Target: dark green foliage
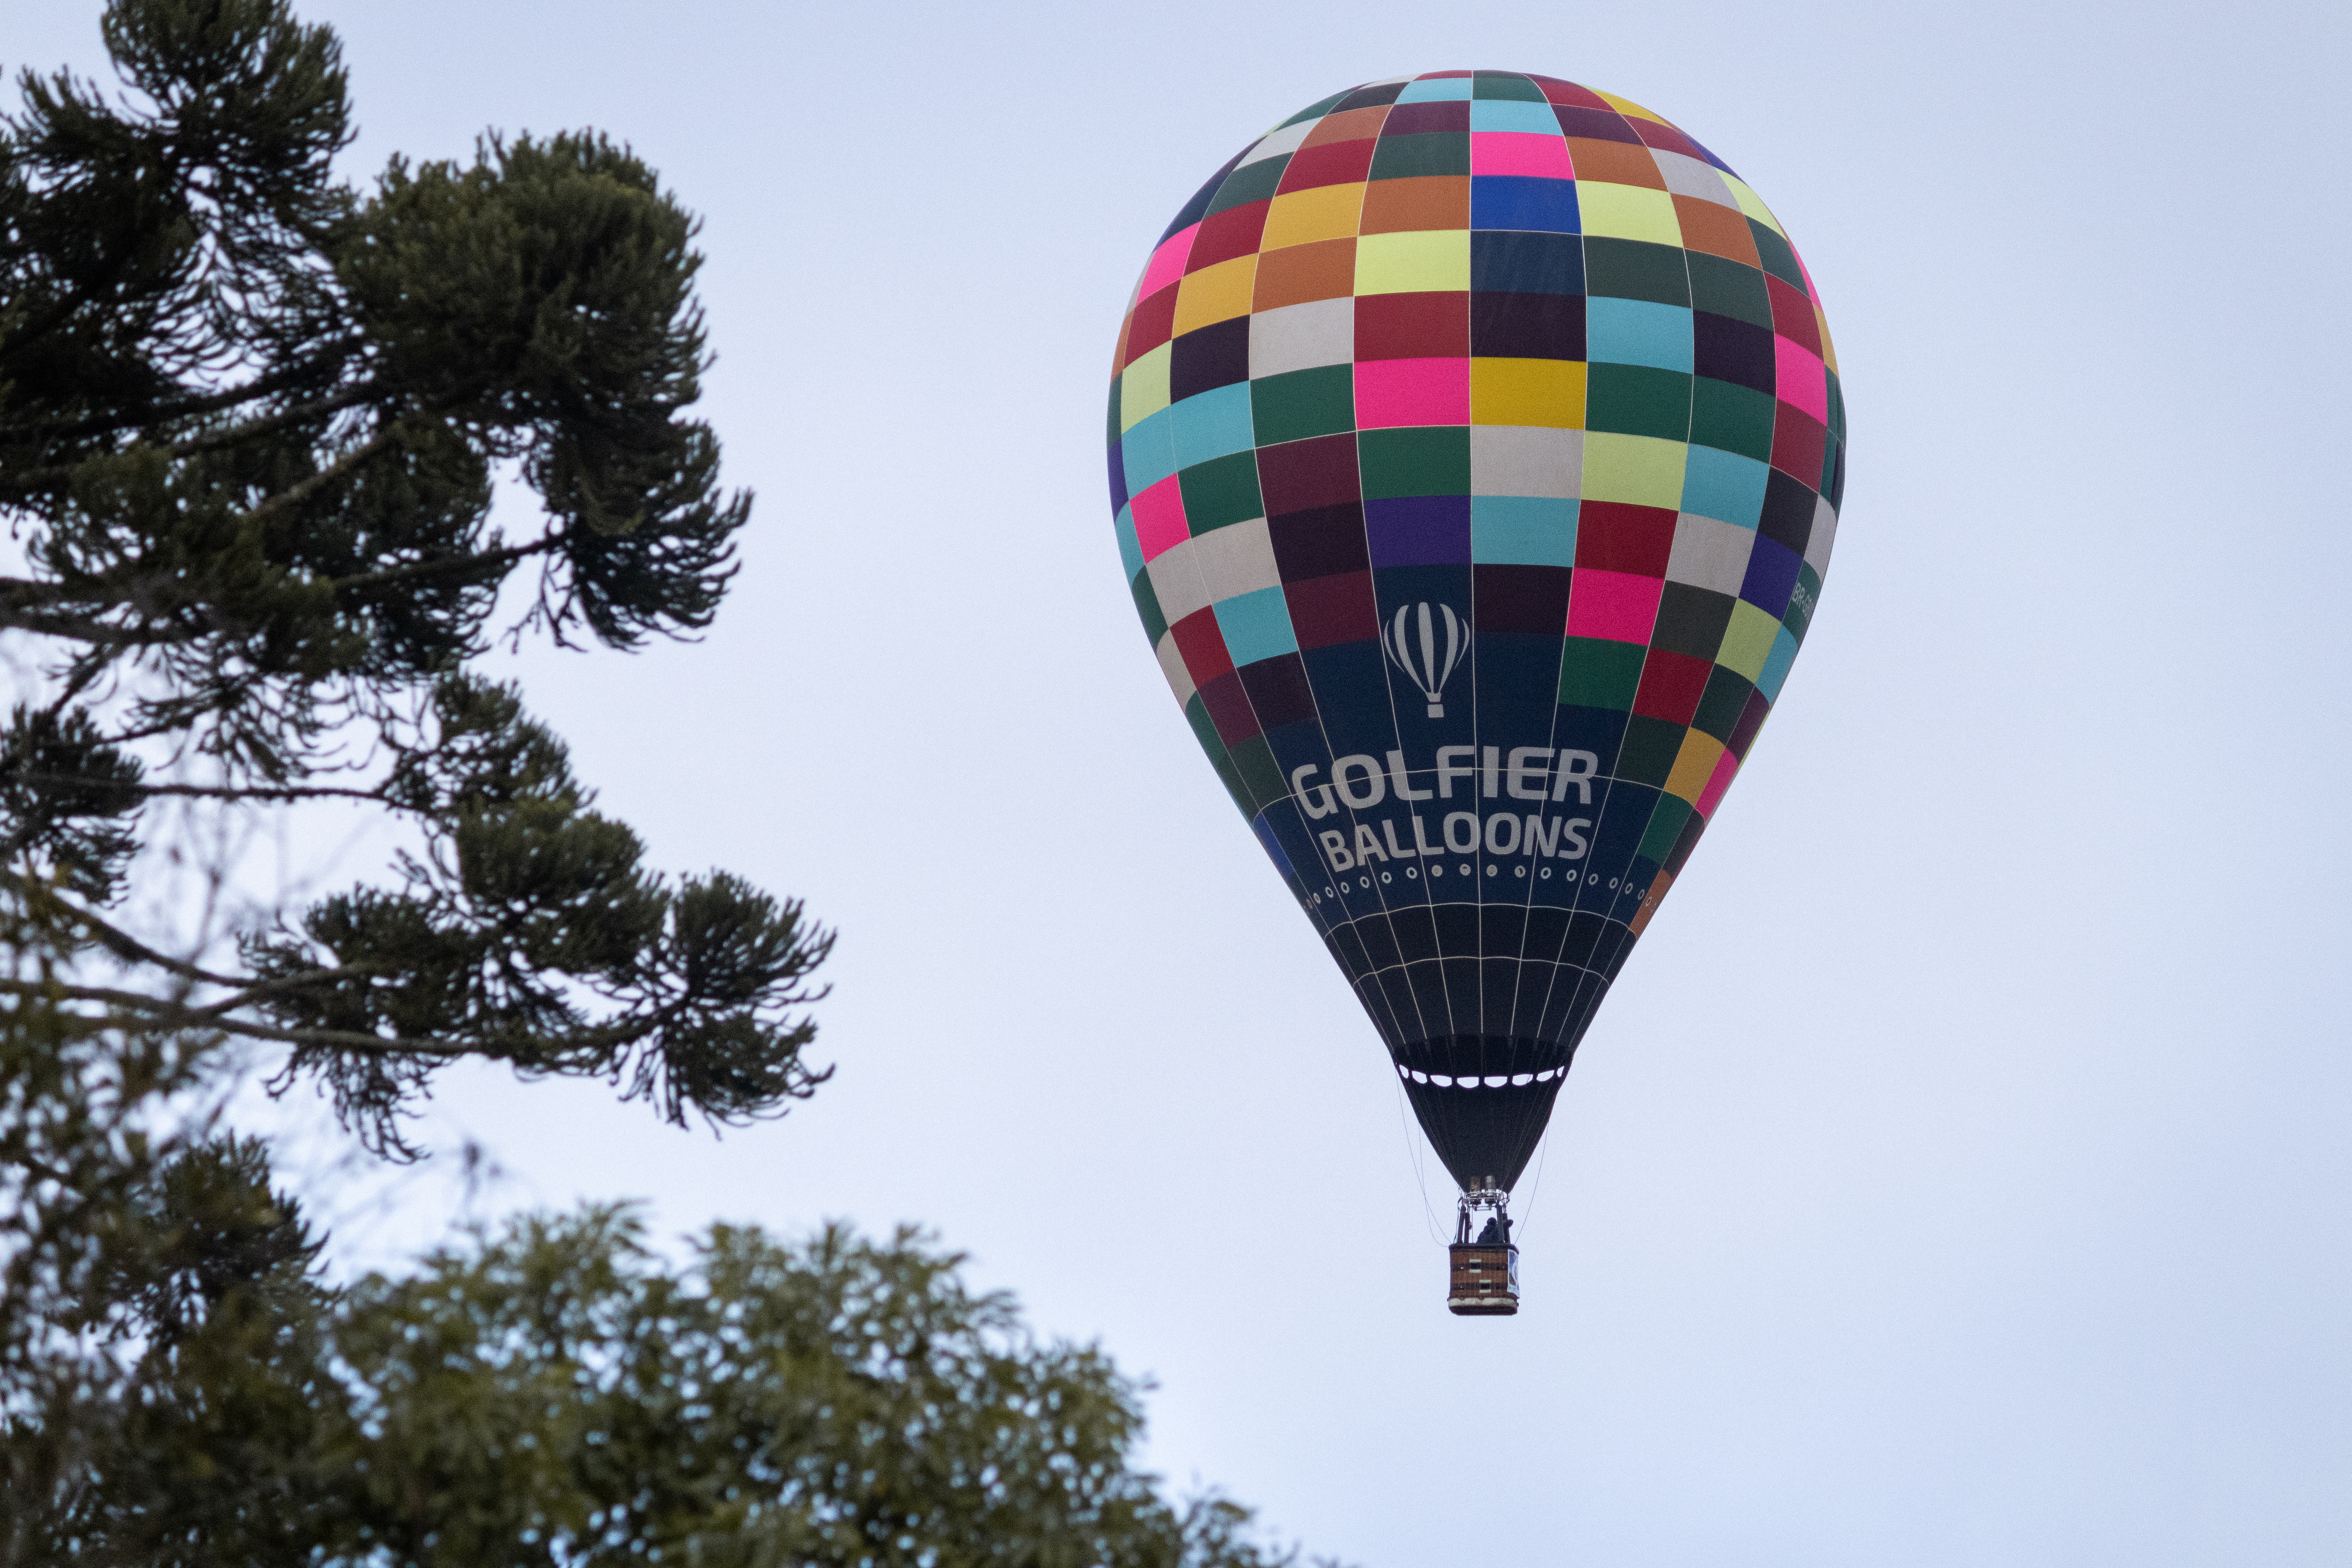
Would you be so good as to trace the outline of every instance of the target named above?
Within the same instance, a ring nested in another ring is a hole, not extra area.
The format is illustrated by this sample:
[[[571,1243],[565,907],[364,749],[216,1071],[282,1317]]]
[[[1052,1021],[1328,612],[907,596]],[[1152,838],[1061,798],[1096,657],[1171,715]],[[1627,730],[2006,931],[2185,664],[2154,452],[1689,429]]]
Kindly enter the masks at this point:
[[[399,1114],[450,1058],[488,1056],[527,1072],[608,1076],[676,1121],[772,1115],[814,1088],[806,979],[832,941],[800,910],[721,872],[673,884],[647,869],[637,837],[595,809],[556,739],[464,666],[490,644],[500,586],[519,569],[536,574],[519,631],[624,648],[707,626],[725,590],[750,498],[721,492],[711,431],[685,416],[707,362],[691,219],[640,161],[595,132],[483,142],[470,163],[394,162],[370,192],[343,184],[331,164],[352,136],[338,43],[273,0],[116,0],[103,24],[127,96],[66,75],[24,78],[24,110],[0,124],[0,510],[23,542],[29,572],[0,582],[0,640],[46,684],[0,734],[0,898],[52,897],[93,950],[149,973],[148,1012],[289,1046],[288,1074],[318,1079],[375,1148],[403,1154]],[[411,823],[418,844],[383,885],[355,886],[245,939],[236,973],[178,963],[100,912],[124,893],[158,795],[255,809],[320,797],[369,801]],[[534,531],[512,538],[489,521],[499,475],[517,476],[542,503]],[[84,987],[79,1001],[136,1006],[137,989]]]
[[[908,1568],[1268,1568],[1296,1560],[1257,1545],[1245,1510],[1213,1496],[1175,1507],[1132,1461],[1142,1426],[1138,1387],[1096,1348],[1034,1340],[1006,1297],[970,1291],[957,1259],[907,1231],[885,1245],[833,1226],[795,1245],[743,1227],[714,1226],[681,1269],[650,1251],[625,1209],[522,1219],[430,1255],[415,1272],[327,1290],[312,1271],[319,1245],[255,1143],[215,1135],[201,1104],[235,1081],[215,1042],[182,1033],[91,1026],[33,987],[0,1001],[0,1567],[80,1563],[161,1568],[640,1563]],[[37,967],[57,950],[39,926],[16,927],[6,951]]]
[[[1007,1299],[969,1293],[956,1264],[907,1232],[881,1246],[831,1226],[800,1246],[782,1246],[756,1231],[719,1226],[698,1243],[695,1266],[679,1275],[653,1266],[626,1215],[605,1210],[562,1222],[527,1221],[464,1250],[437,1254],[414,1279],[364,1281],[341,1311],[337,1350],[374,1394],[355,1403],[362,1484],[352,1487],[338,1534],[346,1553],[363,1542],[394,1562],[555,1563],[673,1559],[718,1564],[1121,1564],[1239,1568],[1268,1560],[1242,1537],[1243,1510],[1212,1500],[1178,1513],[1129,1462],[1141,1426],[1136,1388],[1094,1349],[1030,1340]]]

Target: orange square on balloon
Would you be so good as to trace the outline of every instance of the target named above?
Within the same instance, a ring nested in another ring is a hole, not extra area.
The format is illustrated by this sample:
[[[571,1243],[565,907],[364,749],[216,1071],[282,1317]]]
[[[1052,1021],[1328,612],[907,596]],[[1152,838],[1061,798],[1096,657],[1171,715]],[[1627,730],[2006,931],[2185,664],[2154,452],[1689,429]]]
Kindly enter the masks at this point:
[[[1339,238],[1262,253],[1258,258],[1253,308],[1257,312],[1315,300],[1351,296],[1354,291],[1356,238]]]
[[[1734,259],[1754,267],[1762,266],[1747,219],[1741,212],[1699,198],[1676,195],[1672,199],[1680,227],[1683,243],[1687,248]]]

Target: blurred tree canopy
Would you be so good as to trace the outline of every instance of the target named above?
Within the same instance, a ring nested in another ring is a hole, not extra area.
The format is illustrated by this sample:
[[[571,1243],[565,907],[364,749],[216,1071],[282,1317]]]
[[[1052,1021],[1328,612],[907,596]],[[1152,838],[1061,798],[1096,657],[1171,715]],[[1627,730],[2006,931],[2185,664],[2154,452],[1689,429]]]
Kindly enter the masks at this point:
[[[0,1564],[688,1563],[1243,1567],[1272,1562],[1230,1502],[1169,1503],[1133,1465],[1139,1391],[1094,1349],[1034,1341],[1005,1300],[967,1291],[954,1258],[911,1233],[877,1244],[835,1227],[799,1246],[720,1226],[678,1268],[650,1250],[625,1208],[475,1231],[406,1276],[333,1285],[302,1205],[223,1110],[256,1059],[275,1059],[274,1087],[316,1083],[364,1149],[415,1159],[403,1123],[447,1063],[484,1058],[530,1076],[601,1077],[672,1121],[731,1125],[782,1112],[828,1076],[804,1059],[832,932],[730,873],[667,878],[574,773],[564,743],[477,665],[501,637],[625,650],[707,627],[724,596],[751,498],[721,489],[713,433],[686,416],[708,363],[691,216],[630,152],[596,132],[482,140],[470,161],[392,163],[365,189],[334,172],[353,134],[338,40],[276,0],[110,0],[101,24],[119,84],[27,72],[0,130],[0,501],[16,549],[0,579],[0,636],[16,692],[0,731]],[[231,825],[325,800],[404,824],[407,845],[376,879],[184,942],[167,933],[194,819]],[[502,481],[530,492],[528,527],[491,506]]]

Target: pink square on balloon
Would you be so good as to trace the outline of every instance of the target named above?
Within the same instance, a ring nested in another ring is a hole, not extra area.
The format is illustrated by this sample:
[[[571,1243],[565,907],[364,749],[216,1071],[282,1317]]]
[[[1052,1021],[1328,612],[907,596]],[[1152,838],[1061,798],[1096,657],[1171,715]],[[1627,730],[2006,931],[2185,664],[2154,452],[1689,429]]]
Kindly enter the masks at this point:
[[[1776,389],[1778,397],[1825,426],[1828,421],[1824,363],[1808,349],[1788,338],[1776,336]]]
[[[1738,768],[1738,758],[1727,748],[1720,756],[1696,805],[1696,808],[1701,816],[1710,819],[1717,805],[1727,789]]]
[[[1663,578],[1580,567],[1573,572],[1566,630],[1569,636],[1641,643],[1649,641],[1663,588]]]
[[[1557,134],[1492,132],[1472,132],[1472,173],[1476,175],[1516,175],[1567,179],[1575,178],[1572,163],[1564,139]]]
[[[1130,507],[1139,545],[1147,563],[1190,536],[1178,476],[1172,475],[1131,497]]]
[[[1469,363],[1467,358],[1370,360],[1355,365],[1355,403],[1359,428],[1469,424]]]
[[[1184,265],[1200,226],[1197,223],[1171,237],[1154,251],[1137,291],[1137,299],[1147,298],[1167,284],[1177,281],[1183,274]]]

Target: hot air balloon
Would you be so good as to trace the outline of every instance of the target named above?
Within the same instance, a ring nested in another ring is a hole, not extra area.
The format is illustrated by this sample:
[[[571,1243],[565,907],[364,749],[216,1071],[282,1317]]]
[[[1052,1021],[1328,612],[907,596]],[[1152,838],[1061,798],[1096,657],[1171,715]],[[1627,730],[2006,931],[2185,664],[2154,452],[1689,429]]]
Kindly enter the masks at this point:
[[[1832,547],[1845,468],[1843,401],[1818,294],[1779,221],[1727,163],[1663,117],[1624,99],[1543,75],[1450,70],[1363,85],[1319,100],[1247,145],[1184,204],[1150,254],[1118,334],[1107,436],[1118,548],[1147,635],[1194,736],[1370,1015],[1427,1139],[1462,1189],[1448,1303],[1462,1314],[1515,1312],[1519,1296],[1507,1207],[1593,1015],[1748,754],[1811,622]]]

